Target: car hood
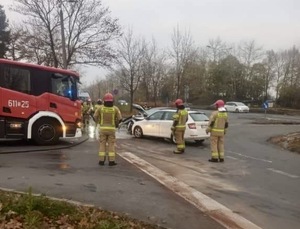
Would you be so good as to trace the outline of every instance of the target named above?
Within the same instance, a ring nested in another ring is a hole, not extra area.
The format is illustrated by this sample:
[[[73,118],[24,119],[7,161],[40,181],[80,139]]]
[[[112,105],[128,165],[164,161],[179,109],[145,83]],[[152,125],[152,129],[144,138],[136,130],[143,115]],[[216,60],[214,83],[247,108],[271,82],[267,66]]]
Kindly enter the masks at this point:
[[[147,114],[144,108],[141,106],[137,104],[132,104],[132,107],[143,115],[147,115]]]

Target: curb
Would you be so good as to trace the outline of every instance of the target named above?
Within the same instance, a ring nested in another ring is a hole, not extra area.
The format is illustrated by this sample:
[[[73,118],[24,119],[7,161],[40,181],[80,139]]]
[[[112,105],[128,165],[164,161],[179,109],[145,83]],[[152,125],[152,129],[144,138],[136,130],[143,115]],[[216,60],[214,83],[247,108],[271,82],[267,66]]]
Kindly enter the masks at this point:
[[[156,167],[142,159],[129,152],[122,153],[118,153],[122,158],[134,165],[150,176],[175,193],[183,198],[190,203],[226,228],[231,229],[261,229],[261,228],[248,220],[237,214],[228,208],[214,200],[202,193],[196,190],[183,182]]]

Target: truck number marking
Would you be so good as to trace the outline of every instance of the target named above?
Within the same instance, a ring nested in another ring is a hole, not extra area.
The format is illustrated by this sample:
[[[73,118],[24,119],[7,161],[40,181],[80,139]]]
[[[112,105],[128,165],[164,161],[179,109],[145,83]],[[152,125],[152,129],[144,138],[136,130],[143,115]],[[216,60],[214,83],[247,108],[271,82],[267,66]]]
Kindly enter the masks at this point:
[[[8,106],[11,107],[18,107],[25,108],[29,108],[29,101],[19,100],[8,100]]]

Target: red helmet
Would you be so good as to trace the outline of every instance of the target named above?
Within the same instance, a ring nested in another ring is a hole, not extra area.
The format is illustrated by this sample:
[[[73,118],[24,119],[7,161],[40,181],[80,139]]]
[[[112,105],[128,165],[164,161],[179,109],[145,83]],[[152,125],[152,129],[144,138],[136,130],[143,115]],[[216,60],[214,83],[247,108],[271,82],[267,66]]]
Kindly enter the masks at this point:
[[[176,107],[177,106],[179,106],[183,105],[183,100],[181,99],[177,99],[175,102]]]
[[[223,100],[217,100],[214,104],[217,108],[224,107],[224,103],[225,104]]]
[[[103,102],[113,102],[113,95],[110,93],[106,93],[104,96],[103,100],[105,101]]]

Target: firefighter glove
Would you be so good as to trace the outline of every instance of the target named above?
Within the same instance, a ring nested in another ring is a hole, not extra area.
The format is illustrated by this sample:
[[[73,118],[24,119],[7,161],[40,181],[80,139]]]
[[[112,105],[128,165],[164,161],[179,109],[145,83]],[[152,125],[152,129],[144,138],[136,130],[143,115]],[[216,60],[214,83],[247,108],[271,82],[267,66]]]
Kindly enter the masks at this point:
[[[210,128],[207,128],[206,130],[206,134],[208,134],[210,132]]]
[[[175,127],[173,125],[171,128],[172,133],[173,132],[175,131]]]

